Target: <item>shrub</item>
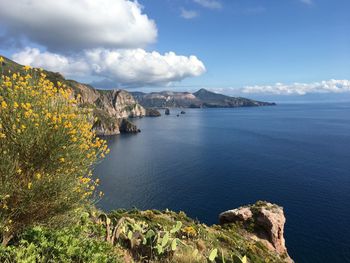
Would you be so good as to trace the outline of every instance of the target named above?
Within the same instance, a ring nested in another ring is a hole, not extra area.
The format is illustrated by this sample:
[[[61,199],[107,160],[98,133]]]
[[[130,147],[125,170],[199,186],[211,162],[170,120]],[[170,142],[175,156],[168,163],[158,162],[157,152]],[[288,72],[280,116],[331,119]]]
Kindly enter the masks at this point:
[[[120,254],[117,249],[105,241],[100,234],[99,225],[94,224],[89,218],[83,218],[85,219],[70,226],[55,230],[42,227],[35,227],[28,229],[20,235],[20,239],[16,245],[10,245],[6,247],[0,247],[0,262],[8,263],[13,262],[68,262],[110,263],[123,262]],[[85,217],[84,212],[82,217]]]
[[[23,75],[19,73],[0,77],[0,234],[2,238],[2,242],[5,246],[12,237],[27,228],[34,225],[55,225],[61,217],[74,210],[93,201],[95,194],[95,187],[98,182],[91,179],[91,168],[108,150],[105,142],[96,137],[92,130],[92,117],[87,111],[77,107],[76,102],[67,88],[58,82],[56,86],[48,80],[42,71],[25,67]]]

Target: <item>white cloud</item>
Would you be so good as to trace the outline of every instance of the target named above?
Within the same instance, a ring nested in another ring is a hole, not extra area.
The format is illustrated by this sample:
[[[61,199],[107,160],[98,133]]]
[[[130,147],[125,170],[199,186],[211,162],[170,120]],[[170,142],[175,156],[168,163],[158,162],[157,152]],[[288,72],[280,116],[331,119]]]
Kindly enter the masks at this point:
[[[99,48],[84,51],[79,57],[72,57],[60,55],[49,52],[42,52],[35,48],[26,48],[26,49],[11,56],[15,61],[22,64],[28,64],[35,67],[40,67],[72,76],[79,75],[87,75],[91,74],[111,80],[115,81],[116,85],[129,86],[163,85],[182,80],[188,77],[198,76],[202,74],[206,71],[204,64],[195,56],[181,56],[177,55],[173,52],[168,52],[163,55],[157,52],[147,52],[142,49],[131,49],[111,50]]]
[[[157,40],[157,29],[154,21],[148,18],[148,16],[142,13],[142,8],[136,1],[126,0],[46,0],[17,0],[13,1],[5,0],[0,0],[0,22],[2,26],[6,28],[8,38],[18,39],[23,35],[31,41],[44,46],[51,50],[64,50],[71,49],[80,50],[86,48],[94,48],[98,47],[113,48],[129,48],[142,47]]]
[[[196,3],[204,7],[212,9],[221,9],[222,7],[222,5],[220,1],[216,0],[192,0]]]
[[[195,18],[199,16],[199,13],[197,11],[191,10],[187,10],[183,8],[181,10],[181,17],[185,18],[186,19],[191,19]]]
[[[49,52],[42,52],[36,48],[30,48],[28,47],[23,50],[19,52],[12,55],[12,59],[17,62],[24,65],[30,65],[35,67],[42,68],[53,71],[58,72],[66,76],[79,76],[84,75],[90,71],[90,66],[85,60],[77,58],[72,58],[57,54]]]
[[[294,83],[289,85],[281,83],[276,83],[275,85],[255,86],[250,86],[244,87],[241,91],[244,93],[258,93],[278,95],[304,95],[310,93],[339,93],[350,92],[350,80],[338,80],[332,79],[332,80],[310,83]]]

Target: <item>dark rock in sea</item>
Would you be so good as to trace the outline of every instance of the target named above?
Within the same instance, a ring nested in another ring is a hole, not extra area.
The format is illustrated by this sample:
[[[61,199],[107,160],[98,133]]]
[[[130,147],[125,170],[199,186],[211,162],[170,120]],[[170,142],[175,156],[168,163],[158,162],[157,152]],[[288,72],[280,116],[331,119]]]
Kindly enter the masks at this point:
[[[170,110],[171,109],[167,108],[165,110],[165,115],[170,115]]]
[[[121,133],[137,133],[141,132],[141,130],[137,128],[137,126],[127,119],[122,119],[120,123],[120,124],[119,128]]]
[[[181,114],[186,114],[186,112],[185,111],[181,111]]]
[[[294,262],[289,256],[285,245],[284,232],[284,227],[286,219],[284,215],[283,208],[275,204],[267,203],[269,202],[258,201],[256,204],[242,207],[224,212],[219,215],[219,220],[220,224],[240,223],[253,234],[252,238],[256,239],[262,242],[270,249],[285,257],[286,262]]]
[[[150,108],[146,108],[146,117],[157,117],[161,116],[161,113],[156,109]]]
[[[177,114],[177,118],[178,117],[181,115]]]

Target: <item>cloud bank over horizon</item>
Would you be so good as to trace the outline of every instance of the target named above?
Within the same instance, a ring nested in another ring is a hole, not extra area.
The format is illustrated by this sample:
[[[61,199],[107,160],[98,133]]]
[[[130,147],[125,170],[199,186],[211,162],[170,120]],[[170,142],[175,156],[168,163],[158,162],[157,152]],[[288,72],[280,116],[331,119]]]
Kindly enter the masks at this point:
[[[247,86],[242,89],[241,88],[241,92],[247,94],[259,94],[282,95],[303,95],[315,93],[341,93],[350,92],[350,80],[340,80],[332,79],[318,82],[308,83],[297,83],[289,84],[277,83],[273,85],[263,85],[261,86],[257,85],[253,86]]]

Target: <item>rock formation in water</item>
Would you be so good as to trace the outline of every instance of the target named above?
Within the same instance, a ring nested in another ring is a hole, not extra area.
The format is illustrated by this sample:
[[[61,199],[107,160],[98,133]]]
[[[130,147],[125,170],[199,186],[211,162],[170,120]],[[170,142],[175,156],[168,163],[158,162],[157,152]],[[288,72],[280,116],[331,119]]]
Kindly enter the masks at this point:
[[[149,117],[157,117],[161,116],[161,113],[156,109],[150,108],[146,108],[146,116]]]
[[[259,201],[256,204],[242,207],[224,212],[219,215],[219,221],[221,225],[234,223],[242,224],[244,228],[250,232],[253,239],[263,242],[270,250],[274,250],[280,255],[284,257],[286,262],[293,262],[289,256],[285,245],[284,232],[284,227],[286,220],[284,215],[283,208],[277,205],[266,202]]]
[[[137,133],[141,132],[141,130],[137,128],[138,127],[127,119],[125,118],[123,119],[122,119],[119,127],[121,132],[128,133]]]
[[[170,110],[171,109],[167,108],[165,110],[165,115],[170,115]]]

